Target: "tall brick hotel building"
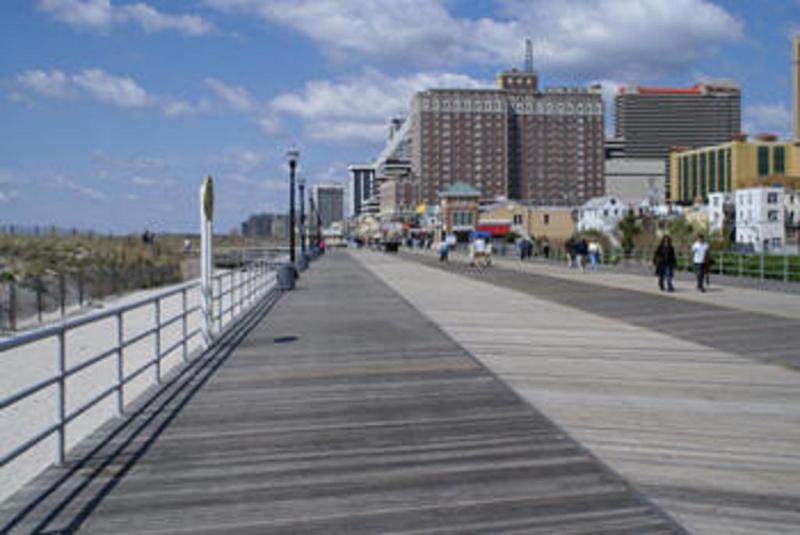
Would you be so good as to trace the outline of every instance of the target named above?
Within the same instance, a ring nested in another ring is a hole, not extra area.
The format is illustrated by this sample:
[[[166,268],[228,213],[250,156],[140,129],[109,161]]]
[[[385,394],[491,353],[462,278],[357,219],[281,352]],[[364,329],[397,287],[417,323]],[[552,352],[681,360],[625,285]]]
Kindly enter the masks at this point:
[[[539,91],[537,73],[527,70],[503,72],[497,76],[498,89],[432,89],[415,94],[411,105],[412,169],[418,183],[420,200],[427,203],[437,203],[439,193],[454,182],[465,182],[479,190],[484,201],[502,196],[542,205],[575,205],[604,193],[604,116],[600,88],[550,88]]]

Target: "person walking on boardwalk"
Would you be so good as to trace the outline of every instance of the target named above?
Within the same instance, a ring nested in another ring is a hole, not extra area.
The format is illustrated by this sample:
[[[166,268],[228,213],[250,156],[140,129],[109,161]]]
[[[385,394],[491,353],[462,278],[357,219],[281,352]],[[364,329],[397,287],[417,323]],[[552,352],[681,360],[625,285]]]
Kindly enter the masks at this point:
[[[663,291],[674,292],[673,282],[674,270],[677,265],[675,251],[669,236],[664,236],[654,254],[653,263],[655,267],[656,274],[659,280],[659,288]]]
[[[440,262],[448,262],[449,245],[444,238],[439,244]]]
[[[582,239],[575,244],[575,254],[577,265],[581,272],[585,271],[586,260],[588,253],[588,244],[586,239]]]
[[[704,285],[706,273],[705,271],[706,257],[708,253],[709,247],[703,234],[699,233],[697,236],[697,240],[692,245],[691,250],[696,278],[697,280],[697,290],[704,293],[706,290]]]
[[[597,272],[597,268],[600,251],[600,246],[598,242],[592,241],[588,246],[588,252],[590,264],[590,272]]]

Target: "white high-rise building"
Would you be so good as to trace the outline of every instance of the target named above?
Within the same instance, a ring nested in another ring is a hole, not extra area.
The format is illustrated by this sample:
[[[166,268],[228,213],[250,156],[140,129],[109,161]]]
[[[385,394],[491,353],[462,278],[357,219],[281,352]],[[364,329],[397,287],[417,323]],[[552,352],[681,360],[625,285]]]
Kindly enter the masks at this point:
[[[793,109],[793,131],[795,140],[800,141],[800,34],[793,39],[792,62],[793,82],[792,87]]]

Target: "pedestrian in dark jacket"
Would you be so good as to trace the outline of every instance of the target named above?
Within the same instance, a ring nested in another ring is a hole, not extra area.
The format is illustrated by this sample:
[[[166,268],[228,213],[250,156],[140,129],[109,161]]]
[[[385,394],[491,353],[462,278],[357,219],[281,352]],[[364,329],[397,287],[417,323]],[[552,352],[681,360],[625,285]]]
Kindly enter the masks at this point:
[[[674,270],[677,265],[675,251],[669,236],[664,236],[655,252],[653,259],[653,263],[655,267],[656,274],[659,279],[659,288],[663,291],[665,290],[670,292],[674,291],[673,282]]]

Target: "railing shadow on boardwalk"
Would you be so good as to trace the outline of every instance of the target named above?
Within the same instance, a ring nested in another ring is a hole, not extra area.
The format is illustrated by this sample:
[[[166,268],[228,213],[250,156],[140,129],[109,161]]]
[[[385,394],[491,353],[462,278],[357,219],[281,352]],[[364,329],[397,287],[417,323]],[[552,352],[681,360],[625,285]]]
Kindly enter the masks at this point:
[[[37,485],[35,493],[22,498],[9,519],[0,521],[0,533],[8,533],[23,526],[32,533],[75,533],[104,499],[147,452],[157,439],[195,395],[223,364],[236,348],[259,323],[279,300],[283,292],[271,293],[240,320],[228,328],[208,351],[141,396],[123,419],[116,419],[103,426],[76,448],[63,468],[64,472],[55,474],[51,480]],[[63,527],[51,528],[50,524],[57,520]],[[91,444],[92,439],[100,441],[95,445]]]

